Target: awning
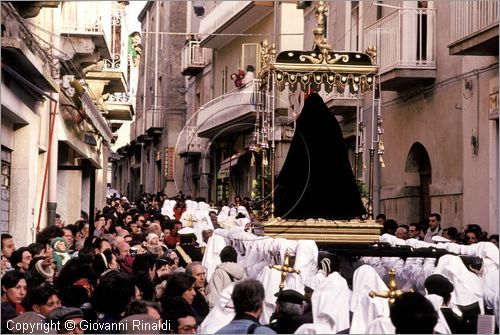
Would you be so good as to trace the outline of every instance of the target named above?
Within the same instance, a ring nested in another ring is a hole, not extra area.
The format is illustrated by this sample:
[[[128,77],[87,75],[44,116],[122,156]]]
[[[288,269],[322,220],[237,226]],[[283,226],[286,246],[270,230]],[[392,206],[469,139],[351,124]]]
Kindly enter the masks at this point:
[[[109,126],[99,110],[98,110],[89,94],[83,86],[75,79],[69,84],[75,88],[76,92],[82,103],[82,107],[83,107],[87,116],[97,131],[98,131],[106,145],[110,145],[113,134]]]
[[[221,162],[219,172],[228,170],[237,165],[240,154],[235,154],[225,159]]]

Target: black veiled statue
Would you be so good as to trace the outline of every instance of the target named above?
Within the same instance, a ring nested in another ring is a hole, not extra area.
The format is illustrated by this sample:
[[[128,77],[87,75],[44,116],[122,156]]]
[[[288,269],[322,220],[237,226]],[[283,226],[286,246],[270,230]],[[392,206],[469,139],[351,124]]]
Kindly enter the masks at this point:
[[[318,94],[314,93],[309,95],[305,102],[303,110],[297,120],[295,132],[288,154],[276,182],[275,199],[275,215],[284,219],[298,219],[319,218],[332,220],[351,219],[362,216],[365,212],[348,157],[347,150],[339,123]]]

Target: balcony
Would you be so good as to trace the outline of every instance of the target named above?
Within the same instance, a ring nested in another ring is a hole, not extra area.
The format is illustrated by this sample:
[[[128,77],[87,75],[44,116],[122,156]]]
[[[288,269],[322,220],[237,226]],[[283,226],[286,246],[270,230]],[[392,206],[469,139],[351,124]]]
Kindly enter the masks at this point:
[[[208,53],[206,48],[202,48],[199,41],[191,41],[183,48],[181,56],[181,64],[182,74],[186,76],[193,76],[201,72],[204,68],[207,63]]]
[[[111,150],[109,152],[108,162],[118,162],[122,158],[120,154]]]
[[[200,156],[207,146],[207,140],[202,138],[198,137],[196,127],[186,126],[181,133],[179,137],[176,149],[177,153],[182,157],[195,156]]]
[[[4,75],[3,70],[9,73],[9,76],[18,77],[19,75],[25,78],[29,78],[29,81],[44,91],[51,92],[57,92],[59,89],[59,84],[53,79],[51,65],[47,61],[49,54],[45,49],[43,44],[39,43],[34,39],[31,31],[24,25],[19,24],[15,19],[2,21],[1,51],[2,67],[2,76]],[[3,2],[1,7],[2,13],[2,19],[8,17],[15,17],[14,13],[15,9],[12,5],[16,7],[21,6],[30,6],[26,3],[19,4]],[[29,89],[29,92],[38,100],[42,100],[42,96]],[[42,3],[32,5],[41,9]]]
[[[95,48],[97,48],[101,56],[110,59],[111,23],[111,9],[112,3],[109,1],[95,1],[71,2],[63,1],[61,9],[61,35],[71,36],[75,37],[71,44],[75,50],[73,52],[92,55],[94,49],[85,41],[91,38]]]
[[[129,141],[130,143],[135,142],[137,138],[136,129],[136,120],[135,120],[131,122],[130,126],[130,130]]]
[[[161,135],[163,128],[163,108],[158,106],[153,106],[145,112],[144,119],[144,129],[146,133],[152,136],[157,135]]]
[[[399,91],[414,86],[418,83],[423,86],[430,84],[436,79],[436,38],[435,9],[398,9],[364,29],[364,48],[374,45],[377,49],[377,58],[382,90],[391,91]]]
[[[248,83],[247,85],[233,90],[207,103],[200,108],[197,117],[197,127],[199,136],[204,137],[211,138],[222,135],[232,134],[254,128],[255,124],[256,110],[254,103],[255,99],[254,94],[254,83]]]
[[[358,102],[357,101],[357,93],[351,93],[348,85],[346,87],[343,93],[340,93],[335,90],[327,94],[322,95],[323,99],[325,103],[331,110],[335,115],[341,115],[352,112],[356,112]]]
[[[199,33],[204,37],[200,45],[207,48],[218,49],[229,43],[237,36],[230,36],[212,35],[215,33],[239,33],[245,31],[264,17],[273,11],[273,1],[221,1],[209,12],[205,16],[200,22]]]
[[[136,115],[135,124],[135,142],[138,144],[151,141],[153,139],[145,130],[145,120],[144,115],[145,114],[141,113]]]
[[[117,121],[113,121],[109,123],[110,127],[112,132],[115,133],[122,127],[123,123],[124,122]],[[116,137],[116,133],[115,135],[112,137]],[[116,138],[115,139],[116,141]]]
[[[451,42],[448,46],[450,55],[481,55],[498,56],[499,36],[499,5],[498,1],[451,1]]]
[[[109,95],[107,102],[106,100],[106,105],[107,109],[106,118],[110,120],[120,120],[129,121],[133,120],[134,110],[130,100],[128,93],[114,93]]]

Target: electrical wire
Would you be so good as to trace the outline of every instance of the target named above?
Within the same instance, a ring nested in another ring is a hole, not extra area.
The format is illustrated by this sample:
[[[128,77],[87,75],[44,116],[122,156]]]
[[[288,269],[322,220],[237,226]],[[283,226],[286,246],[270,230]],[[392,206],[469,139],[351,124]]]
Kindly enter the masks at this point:
[[[58,59],[64,64],[65,70],[69,73],[77,73],[84,82],[84,86],[89,92],[92,96],[97,97],[97,95],[93,92],[91,88],[85,80],[85,75],[74,63],[71,57],[67,53],[60,49],[56,48],[52,42],[47,41],[41,37],[37,35],[27,28],[31,34],[62,54],[68,59]],[[62,34],[58,34],[50,31],[31,22],[30,22],[23,18],[21,18],[23,22],[27,23],[40,30],[55,37],[62,38],[67,38],[75,54],[78,54],[72,40],[71,36],[65,36]],[[73,70],[71,70],[67,63],[69,62]]]
[[[412,98],[421,94],[425,94],[430,92],[436,89],[441,88],[459,80],[473,76],[498,68],[499,64],[497,62],[492,64],[488,65],[481,68],[472,70],[468,72],[450,77],[434,84],[408,93],[390,100],[384,101],[381,106],[387,107],[396,104],[401,101],[406,101]]]
[[[13,14],[13,15],[17,20],[24,30],[23,32],[29,34],[27,35],[31,35],[29,39],[30,39],[31,43],[32,41],[37,48],[38,46],[38,51],[42,53],[46,57],[50,60],[54,59],[53,58],[51,54],[41,46],[34,36],[33,32],[25,25],[26,20],[20,16],[16,9],[15,9],[11,3],[9,3],[5,4],[5,2],[1,4],[9,8],[10,12],[9,14]],[[55,67],[51,61],[49,65],[52,71]]]

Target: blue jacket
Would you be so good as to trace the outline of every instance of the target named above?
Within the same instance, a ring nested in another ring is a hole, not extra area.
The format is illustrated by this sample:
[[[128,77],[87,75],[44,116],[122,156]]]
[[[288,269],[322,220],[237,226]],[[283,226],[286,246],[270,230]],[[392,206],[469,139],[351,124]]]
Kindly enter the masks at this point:
[[[254,324],[259,325],[254,329],[253,334],[277,334],[273,330],[265,326],[261,326],[258,322],[258,320],[248,315],[243,316],[237,316],[228,324],[222,328],[218,330],[215,334],[249,334],[248,329]]]

